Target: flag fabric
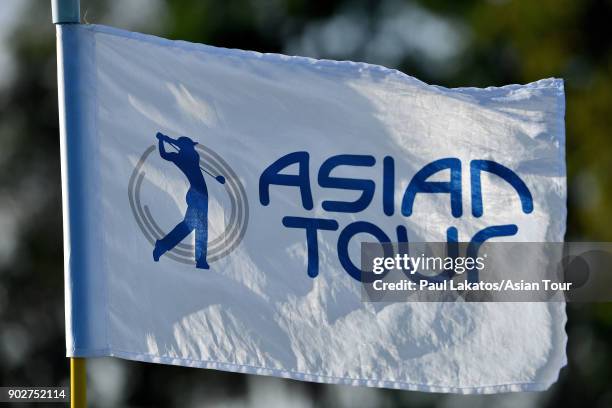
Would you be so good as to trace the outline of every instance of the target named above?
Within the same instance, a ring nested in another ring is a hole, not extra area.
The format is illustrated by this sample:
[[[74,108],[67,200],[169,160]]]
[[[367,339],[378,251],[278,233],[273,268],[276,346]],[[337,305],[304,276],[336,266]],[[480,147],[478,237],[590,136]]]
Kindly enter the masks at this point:
[[[472,303],[362,302],[359,247],[362,242],[470,241],[481,232],[494,241],[563,242],[566,220],[566,180],[564,150],[564,95],[562,79],[545,79],[525,85],[451,89],[428,85],[403,73],[380,66],[226,49],[159,38],[96,25],[68,25],[58,28],[58,42],[66,54],[60,66],[60,99],[65,115],[62,125],[67,355],[78,357],[112,356],[133,360],[275,376],[308,381],[439,392],[472,393],[543,390],[555,382],[566,361],[565,303]]]

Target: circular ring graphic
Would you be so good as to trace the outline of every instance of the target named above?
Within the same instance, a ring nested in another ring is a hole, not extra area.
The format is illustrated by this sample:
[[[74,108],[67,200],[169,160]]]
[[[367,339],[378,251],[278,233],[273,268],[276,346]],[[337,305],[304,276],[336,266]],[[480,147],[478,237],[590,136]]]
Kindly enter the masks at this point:
[[[195,147],[200,157],[200,166],[212,174],[223,175],[225,179],[224,185],[230,201],[230,215],[225,230],[214,239],[208,243],[208,251],[207,258],[208,262],[214,262],[224,257],[239,245],[246,231],[249,215],[249,207],[245,189],[235,173],[231,168],[217,153],[198,143]],[[156,150],[155,145],[151,145],[145,151],[140,158],[131,175],[128,187],[128,198],[133,215],[144,236],[153,247],[157,241],[167,234],[156,222],[150,211],[149,207],[141,202],[141,187],[146,175],[144,168],[145,163],[152,152]],[[194,244],[180,243],[163,255],[183,264],[195,265],[194,254],[195,248]]]

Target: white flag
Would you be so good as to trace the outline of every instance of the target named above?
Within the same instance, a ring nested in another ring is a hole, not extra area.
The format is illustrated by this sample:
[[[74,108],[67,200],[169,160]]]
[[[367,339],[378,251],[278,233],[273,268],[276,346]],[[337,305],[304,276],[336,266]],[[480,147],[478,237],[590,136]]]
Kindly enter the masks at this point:
[[[65,113],[62,130],[66,260],[67,352],[69,356],[112,356],[135,360],[292,378],[300,380],[439,392],[482,393],[547,389],[566,362],[565,303],[476,303],[362,302],[360,252],[361,242],[445,242],[452,239],[467,243],[477,237],[498,241],[563,242],[566,219],[566,182],[564,148],[564,97],[562,80],[547,79],[528,84],[483,89],[433,87],[403,73],[378,66],[224,49],[163,39],[95,25],[60,26],[58,40],[67,56],[60,63],[60,101]]]

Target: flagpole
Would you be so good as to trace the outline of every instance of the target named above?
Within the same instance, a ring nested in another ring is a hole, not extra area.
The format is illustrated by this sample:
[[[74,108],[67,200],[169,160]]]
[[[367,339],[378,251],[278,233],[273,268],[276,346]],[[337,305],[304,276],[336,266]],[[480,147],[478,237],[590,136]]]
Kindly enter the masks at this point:
[[[87,391],[86,380],[86,360],[83,358],[70,357],[70,376],[71,398],[71,408],[86,408],[87,402],[86,389]]]
[[[70,357],[70,382],[71,408],[86,408],[87,402],[86,392],[87,388],[86,381],[86,361],[84,358]],[[80,0],[51,0],[52,10],[52,20],[58,30],[61,30],[61,25],[68,24],[80,24]],[[65,113],[66,111],[65,106],[64,83],[64,78],[63,73],[59,71],[63,69],[64,53],[65,51],[63,45],[57,49],[58,55],[58,62],[62,61],[62,65],[58,64],[58,79],[63,83],[58,83],[59,97],[60,124],[64,128],[66,123]]]
[[[54,24],[80,24],[80,0],[51,0],[52,4],[52,18]]]

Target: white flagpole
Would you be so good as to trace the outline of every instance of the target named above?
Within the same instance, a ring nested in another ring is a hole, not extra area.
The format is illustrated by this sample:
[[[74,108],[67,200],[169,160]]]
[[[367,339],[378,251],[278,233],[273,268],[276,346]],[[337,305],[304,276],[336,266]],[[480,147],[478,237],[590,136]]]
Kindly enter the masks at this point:
[[[54,24],[80,24],[80,0],[52,0],[52,18]]]
[[[86,364],[84,358],[71,357],[70,362],[71,408],[85,408],[87,404],[86,391]],[[61,26],[67,24],[80,24],[80,0],[52,0],[52,20],[55,25],[58,32],[61,32]],[[60,120],[60,129],[65,135],[70,127],[67,123],[66,112],[66,99],[64,90],[65,88],[64,84],[66,79],[64,70],[65,50],[62,44],[58,43],[57,51],[58,65],[58,96]],[[64,173],[68,169],[63,169]],[[67,196],[63,198],[67,201]]]

